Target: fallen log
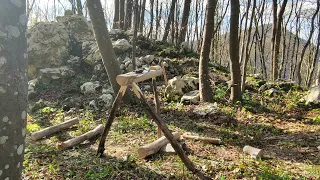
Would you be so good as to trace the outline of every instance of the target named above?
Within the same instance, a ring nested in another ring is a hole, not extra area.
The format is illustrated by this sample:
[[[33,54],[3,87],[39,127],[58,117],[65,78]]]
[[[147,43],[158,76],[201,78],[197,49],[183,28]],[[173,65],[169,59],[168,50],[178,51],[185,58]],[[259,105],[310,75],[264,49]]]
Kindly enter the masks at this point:
[[[144,158],[148,156],[156,153],[164,146],[169,143],[168,139],[164,136],[162,136],[162,137],[151,143],[143,146],[138,149],[138,153],[140,158]],[[175,140],[180,139],[181,134],[179,132],[176,132],[172,133]]]
[[[202,141],[207,142],[209,143],[218,145],[222,143],[221,139],[217,138],[202,137],[189,135],[185,134],[184,134],[181,136],[185,139],[189,139]]]
[[[263,152],[262,149],[257,148],[250,146],[246,145],[245,147],[244,145],[243,152],[250,155],[251,155],[251,157],[255,159],[261,157],[262,157]]]
[[[73,147],[81,143],[86,140],[90,139],[100,134],[102,134],[103,130],[104,130],[104,126],[101,124],[95,128],[94,129],[83,134],[79,136],[73,138],[66,141],[65,141],[59,145],[58,144],[58,149],[63,150]]]
[[[79,123],[79,119],[77,117],[75,118],[74,118],[64,122],[57,125],[51,126],[39,131],[35,132],[31,134],[31,139],[36,141],[44,137],[52,134],[63,130],[68,128],[78,123]]]

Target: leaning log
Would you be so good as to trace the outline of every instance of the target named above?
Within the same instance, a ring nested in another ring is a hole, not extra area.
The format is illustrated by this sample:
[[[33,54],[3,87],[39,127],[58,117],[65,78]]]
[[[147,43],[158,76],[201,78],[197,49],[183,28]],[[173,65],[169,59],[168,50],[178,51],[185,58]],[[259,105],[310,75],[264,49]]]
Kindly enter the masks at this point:
[[[64,122],[57,125],[48,127],[44,129],[31,134],[31,139],[36,141],[44,137],[52,134],[63,130],[68,128],[78,123],[79,123],[79,119],[77,118],[78,117],[74,118]]]
[[[169,143],[168,139],[164,136],[162,136],[162,137],[151,143],[143,146],[138,149],[138,153],[140,158],[144,158],[148,156],[156,153],[164,146]],[[172,133],[175,139],[180,139],[181,134],[179,132],[176,132]]]
[[[250,155],[251,155],[251,157],[255,159],[261,157],[262,157],[263,152],[262,149],[260,149],[250,146],[246,145],[245,147],[244,145],[243,152]]]
[[[222,143],[221,139],[217,138],[203,137],[195,136],[184,134],[181,136],[185,139],[189,139],[202,141],[207,142],[209,143],[218,145]]]
[[[81,143],[86,140],[88,140],[100,134],[102,134],[103,130],[104,130],[104,126],[101,124],[92,130],[85,133],[81,135],[71,139],[64,142],[59,145],[58,144],[58,149],[63,150],[71,148]]]

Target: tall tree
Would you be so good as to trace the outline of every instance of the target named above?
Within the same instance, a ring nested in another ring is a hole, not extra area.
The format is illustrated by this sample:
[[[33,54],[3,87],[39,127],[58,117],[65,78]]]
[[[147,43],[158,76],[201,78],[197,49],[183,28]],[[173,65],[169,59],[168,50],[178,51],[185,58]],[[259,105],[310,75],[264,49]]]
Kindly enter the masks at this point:
[[[210,79],[208,67],[211,42],[212,38],[212,32],[214,29],[214,16],[217,3],[217,0],[207,0],[206,15],[204,33],[204,37],[203,41],[200,55],[199,68],[199,82],[200,100],[204,102],[212,102],[213,100],[213,94],[210,85]]]
[[[87,5],[89,13],[90,19],[91,19],[95,37],[97,43],[101,54],[104,66],[108,74],[109,80],[110,83],[115,93],[119,90],[119,86],[116,81],[116,76],[120,74],[121,74],[120,66],[119,66],[115,53],[113,49],[112,43],[109,36],[108,30],[106,26],[104,15],[100,0],[87,0]]]
[[[278,16],[276,16],[277,12],[277,8],[278,4],[277,5],[277,0],[273,0],[273,10],[274,18],[273,27],[273,31],[272,50],[273,48],[272,55],[272,80],[275,81],[278,77],[278,69],[280,42],[282,29],[281,27],[283,19],[283,16],[288,0],[283,0]]]
[[[124,21],[125,15],[125,0],[120,0],[119,3],[119,19],[120,17],[119,22],[120,29],[123,29],[124,27],[124,23],[125,19]]]
[[[125,15],[124,24],[124,28],[122,29],[127,30],[129,27],[131,30],[132,18],[132,12],[133,0],[126,0],[126,6]]]
[[[162,40],[163,41],[167,41],[168,35],[169,35],[170,25],[172,23],[174,16],[176,1],[178,0],[172,0],[169,14],[167,23],[166,24],[163,37]],[[172,26],[171,28],[173,28]]]
[[[141,13],[140,11],[141,15],[139,25],[139,32],[142,33],[143,33],[144,22],[145,16],[145,12],[146,0],[143,0],[141,8]]]
[[[0,77],[0,112],[0,155],[0,179],[8,180],[11,179],[21,179],[21,173],[23,168],[26,130],[27,108],[27,58],[26,26],[26,1],[22,1],[2,0],[0,8]]]
[[[149,32],[147,36],[147,37],[152,39],[153,24],[154,18],[154,12],[153,14],[154,8],[154,0],[150,0],[150,27]]]
[[[311,27],[309,36],[307,40],[307,41],[303,47],[300,58],[300,61],[298,62],[297,69],[297,77],[298,83],[300,86],[302,82],[301,75],[301,69],[303,60],[307,47],[310,45],[312,36],[313,36],[314,31],[315,19],[319,11],[319,0],[317,0],[317,7],[315,12],[312,17],[311,22]],[[319,44],[318,45],[319,47]]]
[[[230,62],[231,82],[231,91],[230,100],[234,102],[235,102],[241,99],[241,74],[239,60],[239,41],[238,37],[239,21],[240,5],[239,0],[231,0],[231,6],[230,27],[229,48],[230,58]]]
[[[119,27],[119,0],[114,0],[114,14],[113,25],[113,29],[118,29]]]
[[[138,9],[138,0],[134,0],[134,14],[133,31],[132,48],[132,61],[133,69],[136,69],[136,62],[135,58],[136,54],[136,43],[138,27],[138,20],[139,16]]]
[[[190,10],[191,0],[185,0],[183,11],[182,18],[181,27],[179,39],[179,43],[183,42],[184,40],[185,42],[185,38],[187,30],[188,20],[190,12]]]
[[[81,0],[76,0],[77,8],[77,13],[82,16],[83,16],[82,5],[82,4]]]

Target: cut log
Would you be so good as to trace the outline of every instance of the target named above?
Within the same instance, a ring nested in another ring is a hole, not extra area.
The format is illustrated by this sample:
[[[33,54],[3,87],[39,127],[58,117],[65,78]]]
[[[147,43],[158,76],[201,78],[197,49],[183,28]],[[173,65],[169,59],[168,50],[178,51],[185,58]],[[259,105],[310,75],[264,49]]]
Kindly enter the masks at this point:
[[[202,137],[189,135],[185,134],[184,134],[181,136],[185,139],[189,139],[202,141],[218,145],[222,143],[221,139],[217,138]]]
[[[77,118],[78,117],[74,118],[59,124],[54,126],[48,127],[44,129],[31,134],[31,139],[36,141],[44,137],[52,134],[63,130],[68,128],[78,123],[79,123],[79,119]]]
[[[255,159],[259,157],[262,157],[263,152],[262,149],[260,149],[250,146],[246,145],[245,147],[244,145],[243,152],[250,155],[251,155],[251,157]]]
[[[130,85],[135,82],[136,83],[149,79],[159,76],[163,74],[162,69],[160,66],[151,66],[149,70],[145,70],[140,73],[132,72],[127,73],[125,74],[121,74],[116,77],[116,79],[117,83],[121,86],[125,86]]]
[[[64,142],[59,145],[58,144],[58,149],[63,150],[74,147],[75,146],[81,143],[86,140],[88,140],[100,134],[102,134],[103,130],[104,130],[104,126],[101,124],[92,130],[85,133],[81,135],[71,139]]]
[[[320,152],[320,144],[317,148]]]
[[[169,143],[168,139],[164,136],[162,136],[162,137],[158,139],[150,144],[143,146],[138,149],[138,153],[140,158],[144,158],[148,156],[156,153],[164,146]],[[180,139],[181,134],[179,132],[176,132],[172,133],[175,140]]]

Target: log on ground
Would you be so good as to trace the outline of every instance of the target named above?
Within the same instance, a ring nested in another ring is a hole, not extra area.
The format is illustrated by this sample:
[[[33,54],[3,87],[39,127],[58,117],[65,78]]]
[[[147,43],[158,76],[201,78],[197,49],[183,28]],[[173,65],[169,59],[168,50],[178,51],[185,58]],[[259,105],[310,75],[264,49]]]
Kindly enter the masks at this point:
[[[212,144],[216,144],[217,145],[222,144],[222,143],[221,139],[217,138],[204,137],[196,136],[189,135],[185,134],[184,134],[181,136],[185,139],[189,139],[202,141],[207,142]]]
[[[102,134],[103,130],[104,130],[104,126],[101,124],[95,128],[94,129],[83,134],[79,136],[73,138],[64,142],[59,145],[58,144],[58,149],[63,150],[74,147],[75,146],[85,141],[86,140],[88,140],[100,134]]]
[[[257,148],[250,146],[246,145],[245,147],[244,145],[243,152],[250,155],[251,155],[251,157],[255,159],[261,157],[262,157],[263,153],[262,149]]]
[[[148,156],[156,153],[164,146],[169,143],[168,139],[164,136],[162,136],[162,137],[151,143],[147,145],[143,146],[138,149],[138,153],[140,158],[144,158]],[[175,139],[180,139],[181,134],[179,132],[176,132],[172,133]]]
[[[57,125],[48,127],[44,129],[31,134],[31,139],[34,140],[38,140],[44,137],[52,134],[63,130],[68,128],[78,123],[79,123],[79,119],[77,117],[75,118],[74,118],[64,122]]]

